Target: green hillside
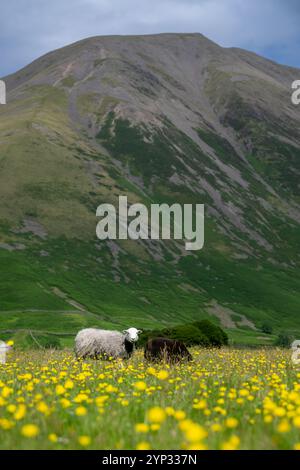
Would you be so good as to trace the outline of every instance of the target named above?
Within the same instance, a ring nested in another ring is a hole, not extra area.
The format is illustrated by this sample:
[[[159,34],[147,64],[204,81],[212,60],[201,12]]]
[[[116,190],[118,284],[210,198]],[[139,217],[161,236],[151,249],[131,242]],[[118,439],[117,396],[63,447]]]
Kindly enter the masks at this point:
[[[117,329],[132,326],[151,329],[209,319],[225,328],[232,342],[269,345],[281,330],[300,337],[300,273],[299,269],[300,211],[299,184],[300,164],[300,118],[290,101],[289,89],[295,70],[270,62],[246,51],[223,49],[200,35],[158,35],[154,36],[121,38],[116,37],[92,38],[48,54],[17,73],[5,78],[8,90],[8,105],[0,107],[0,333],[3,339],[28,332],[53,335],[69,346],[80,327],[95,326]],[[119,195],[127,195],[129,202],[158,203],[205,203],[205,246],[200,252],[186,252],[182,241],[118,241],[102,242],[96,239],[96,207],[103,202],[117,204]],[[271,335],[262,334],[261,326],[265,321],[274,327]]]

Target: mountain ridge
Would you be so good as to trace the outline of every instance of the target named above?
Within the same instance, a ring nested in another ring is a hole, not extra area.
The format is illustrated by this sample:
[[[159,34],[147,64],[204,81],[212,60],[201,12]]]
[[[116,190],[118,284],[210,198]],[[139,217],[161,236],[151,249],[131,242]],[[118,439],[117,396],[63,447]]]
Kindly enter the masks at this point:
[[[299,306],[299,270],[300,200],[299,196],[300,114],[291,101],[291,84],[298,69],[283,66],[243,50],[221,47],[199,34],[165,34],[160,35],[93,37],[49,53],[7,78],[8,104],[0,109],[0,194],[4,203],[1,208],[0,253],[8,270],[10,282],[2,272],[3,313],[11,310],[43,309],[51,304],[59,310],[69,308],[64,298],[55,296],[53,289],[58,288],[99,318],[99,323],[113,319],[123,325],[127,317],[150,325],[210,317],[215,310],[215,319],[222,322],[226,308],[236,314],[236,335],[252,335],[251,321],[257,329],[262,321],[268,319],[279,329],[282,316],[287,329],[299,329],[296,313]],[[130,202],[204,203],[206,207],[206,242],[202,252],[188,256],[178,242],[113,242],[101,245],[95,238],[96,208],[102,201],[116,203],[118,194],[127,194]],[[27,263],[33,267],[24,301],[14,298],[13,283],[19,268],[28,274]],[[116,299],[102,298],[107,287],[115,292]],[[182,295],[181,284],[196,288]],[[81,290],[79,272],[83,268],[85,283]],[[89,322],[79,310],[77,322]],[[164,292],[172,292],[170,306],[166,301]],[[250,321],[240,329],[238,317]],[[10,316],[0,312],[7,327]],[[15,316],[16,326],[25,321]],[[103,284],[98,293],[96,279]],[[127,305],[122,305],[121,297],[127,298]],[[33,292],[38,292],[38,301]]]

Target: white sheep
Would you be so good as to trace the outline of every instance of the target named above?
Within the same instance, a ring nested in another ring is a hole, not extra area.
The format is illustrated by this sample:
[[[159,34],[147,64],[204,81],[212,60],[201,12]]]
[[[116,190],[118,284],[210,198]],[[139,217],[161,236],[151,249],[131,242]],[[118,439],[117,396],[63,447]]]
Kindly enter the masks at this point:
[[[86,358],[88,357],[98,359],[99,357],[106,358],[112,357],[113,358],[119,358],[128,359],[132,354],[134,350],[134,343],[136,343],[138,339],[138,335],[142,331],[135,328],[129,328],[121,333],[117,331],[104,330],[100,329],[89,328],[80,331],[75,338],[75,353],[77,358]]]
[[[11,349],[11,346],[10,346],[6,343],[2,341],[0,341],[0,364],[5,364],[6,362],[6,356],[7,352]]]
[[[292,344],[291,345],[292,353],[292,357],[291,357],[293,364],[298,365],[300,364],[300,340],[294,340]]]

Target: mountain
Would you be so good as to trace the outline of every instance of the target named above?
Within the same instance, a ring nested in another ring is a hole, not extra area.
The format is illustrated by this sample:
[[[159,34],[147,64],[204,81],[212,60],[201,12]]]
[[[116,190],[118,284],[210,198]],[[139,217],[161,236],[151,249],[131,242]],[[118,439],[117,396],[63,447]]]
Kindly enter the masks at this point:
[[[8,89],[7,105],[0,107],[0,294],[0,330],[7,333],[22,329],[70,335],[85,325],[117,328],[124,326],[155,327],[207,318],[223,325],[235,341],[266,342],[273,338],[260,332],[262,322],[269,322],[276,332],[282,329],[300,335],[300,223],[300,111],[291,101],[291,84],[299,75],[300,70],[280,65],[241,49],[221,47],[199,34],[160,34],[145,36],[115,36],[90,38],[47,54],[16,73],[4,78]],[[201,251],[186,252],[181,241],[126,240],[103,242],[96,239],[96,207],[103,202],[117,204],[118,195],[127,195],[130,203],[205,203],[205,245]]]

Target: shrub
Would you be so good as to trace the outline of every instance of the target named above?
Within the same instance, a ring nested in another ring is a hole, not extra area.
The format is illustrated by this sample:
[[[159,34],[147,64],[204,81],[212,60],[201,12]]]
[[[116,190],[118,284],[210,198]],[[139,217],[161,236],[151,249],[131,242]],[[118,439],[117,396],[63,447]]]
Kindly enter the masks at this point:
[[[202,333],[206,335],[209,340],[210,345],[219,347],[223,345],[227,345],[228,343],[228,337],[225,331],[220,327],[216,325],[208,320],[201,320],[203,321],[194,322],[193,325],[195,325]]]
[[[163,330],[163,336],[173,339],[179,340],[183,342],[188,346],[195,345],[209,346],[210,342],[209,338],[198,328],[192,324],[183,325],[177,326],[167,330]]]
[[[266,334],[272,334],[273,330],[273,328],[271,324],[267,322],[264,322],[261,327],[261,331]]]
[[[281,332],[277,337],[274,344],[277,346],[284,348],[290,348],[293,340],[294,339],[293,336],[286,332]]]
[[[163,329],[147,330],[142,333],[140,337],[139,346],[141,347],[145,345],[148,339],[156,337],[165,337],[182,341],[188,346],[194,345],[209,346],[214,346],[219,347],[228,344],[228,336],[220,327],[207,320],[203,320],[195,322]]]

